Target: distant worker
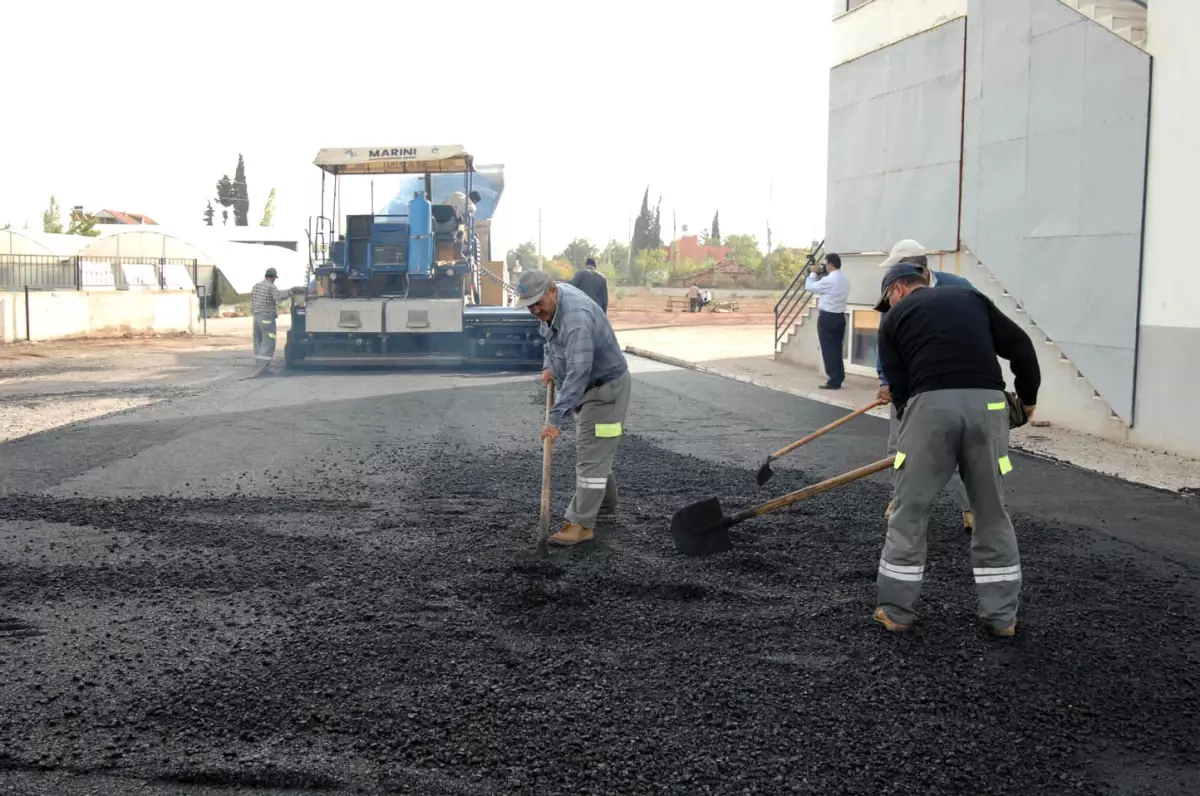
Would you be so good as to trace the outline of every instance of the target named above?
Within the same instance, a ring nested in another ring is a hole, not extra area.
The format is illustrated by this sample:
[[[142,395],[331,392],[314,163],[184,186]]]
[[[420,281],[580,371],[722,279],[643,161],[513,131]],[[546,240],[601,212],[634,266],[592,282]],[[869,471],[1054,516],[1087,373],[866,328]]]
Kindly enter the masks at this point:
[[[692,284],[688,289],[689,303],[689,311],[694,313],[700,311],[702,304],[702,296],[700,288],[696,284]]]
[[[598,271],[594,258],[588,257],[584,269],[577,272],[569,283],[577,288],[590,298],[606,313],[607,309],[608,289],[606,277]]]
[[[277,306],[295,292],[304,290],[304,288],[295,288],[289,292],[274,287],[278,272],[273,267],[267,269],[263,280],[253,286],[251,293],[251,302],[253,330],[254,359],[263,363],[260,374],[266,373],[274,357],[277,331]]]
[[[901,424],[896,455],[894,505],[877,573],[878,602],[873,618],[891,632],[907,631],[913,621],[925,570],[927,528],[933,501],[957,468],[964,477],[969,500],[977,515],[970,555],[978,598],[978,616],[993,634],[1010,638],[1015,632],[1022,577],[1016,534],[1004,504],[1002,479],[1012,468],[1008,453],[1009,405],[997,356],[1009,360],[1024,418],[1033,417],[1041,379],[1034,343],[1024,331],[978,291],[963,289],[929,290],[925,274],[912,264],[899,264],[884,276],[877,311],[888,310],[878,331],[881,358]]]
[[[443,204],[449,205],[454,207],[460,216],[466,218],[469,209],[470,215],[475,215],[476,205],[473,201],[469,200],[467,195],[459,190],[450,194]],[[478,197],[477,193],[472,191],[472,199]]]
[[[566,524],[548,540],[551,545],[569,546],[592,540],[598,515],[613,515],[617,506],[618,492],[612,465],[619,446],[630,401],[631,381],[627,363],[610,323],[598,305],[577,288],[567,283],[557,283],[542,270],[521,273],[515,306],[525,307],[542,321],[540,331],[546,343],[542,384],[556,383],[557,391],[548,424],[542,428],[540,438],[556,440],[572,414],[576,424],[576,490],[565,512]]]
[[[817,330],[827,381],[819,389],[834,390],[841,389],[845,376],[843,353],[846,330],[846,308],[850,290],[850,282],[841,270],[840,255],[831,252],[825,258],[825,268],[811,270],[805,281],[805,290],[818,297],[818,314]]]
[[[909,264],[918,268],[924,276],[927,285],[931,287],[957,287],[974,289],[972,283],[964,277],[945,272],[936,272],[929,268],[926,249],[915,240],[907,239],[897,243],[882,264],[881,268],[889,268],[898,264]],[[973,530],[974,520],[966,490],[960,474],[956,471],[949,480],[948,487],[953,494],[963,518],[963,530],[969,534]],[[894,404],[889,403],[889,433],[887,456],[896,452],[900,425]],[[891,402],[891,397],[887,377],[883,370],[877,348],[876,368],[880,383],[877,396],[879,400]],[[894,503],[889,502],[884,519],[890,518]]]

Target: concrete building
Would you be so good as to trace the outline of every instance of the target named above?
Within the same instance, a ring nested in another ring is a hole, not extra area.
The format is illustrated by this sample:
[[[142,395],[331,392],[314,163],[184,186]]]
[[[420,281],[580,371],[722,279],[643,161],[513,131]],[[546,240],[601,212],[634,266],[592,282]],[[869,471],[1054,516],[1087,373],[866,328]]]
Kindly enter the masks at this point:
[[[1193,143],[1200,116],[1194,97],[1200,78],[1200,56],[1190,43],[1200,24],[1200,3],[1188,0],[840,0],[833,7],[827,191],[826,250],[840,253],[853,288],[846,356],[849,370],[873,377],[878,315],[869,309],[878,296],[883,256],[898,239],[915,238],[932,251],[932,267],[964,275],[1028,330],[1040,349],[1044,383],[1038,416],[1064,428],[1191,456],[1200,456],[1200,425],[1192,417],[1199,385],[1195,352],[1200,350],[1200,270],[1189,261],[1190,217],[1200,205],[1200,149]],[[782,358],[816,364],[815,324],[804,317],[777,354]]]

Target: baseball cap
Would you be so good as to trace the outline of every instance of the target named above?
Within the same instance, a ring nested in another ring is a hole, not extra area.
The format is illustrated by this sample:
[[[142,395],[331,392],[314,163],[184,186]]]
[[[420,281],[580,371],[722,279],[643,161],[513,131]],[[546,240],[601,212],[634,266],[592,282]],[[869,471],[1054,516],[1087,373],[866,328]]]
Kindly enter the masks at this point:
[[[923,271],[914,265],[906,263],[894,266],[886,273],[882,280],[880,298],[873,310],[880,312],[885,312],[889,309],[890,305],[887,295],[889,289],[897,280],[910,276],[923,277]]]
[[[526,308],[540,300],[543,295],[551,285],[553,280],[546,272],[538,270],[521,272],[517,285],[518,295],[514,302],[514,306],[521,308]]]
[[[895,244],[890,254],[880,265],[881,268],[887,268],[893,266],[903,258],[925,256],[927,253],[923,245],[916,241],[911,239],[905,239]]]
[[[278,277],[277,270],[272,267],[267,269],[265,273],[265,277]]]

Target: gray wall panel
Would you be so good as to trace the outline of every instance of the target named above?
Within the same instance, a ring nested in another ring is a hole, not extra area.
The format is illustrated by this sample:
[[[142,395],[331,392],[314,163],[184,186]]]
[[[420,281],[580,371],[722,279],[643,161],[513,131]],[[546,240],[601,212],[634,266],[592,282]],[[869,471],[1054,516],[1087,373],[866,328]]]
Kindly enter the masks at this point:
[[[1087,25],[1071,25],[1034,38],[1030,51],[1030,73],[1038,76],[1036,81],[1031,81],[1029,91],[1028,131],[1030,135],[1061,132],[1065,130],[1078,130],[1084,122],[1085,94],[1077,89],[1086,78],[1085,57],[1087,42]]]
[[[1031,6],[1030,26],[1032,36],[1036,37],[1076,23],[1079,19],[1079,15],[1060,3],[1051,3],[1033,2]]]
[[[1200,427],[1186,405],[1181,405],[1181,396],[1193,397],[1200,394],[1200,370],[1180,364],[1195,361],[1196,352],[1200,350],[1200,328],[1142,326],[1138,368],[1137,441],[1143,445],[1155,445],[1174,450],[1200,450]]]
[[[1029,138],[1027,144],[1027,161],[1024,186],[1023,223],[1026,238],[1041,238],[1079,235],[1080,230],[1081,180],[1082,160],[1080,156],[1083,139],[1081,128],[1076,128],[1057,133],[1041,135]]]
[[[979,65],[980,110],[977,115],[968,101],[964,143],[963,241],[1062,350],[1122,419],[1131,424],[1146,143],[1148,130],[1149,56],[1054,0],[970,0],[967,63]]]
[[[1009,45],[998,49],[984,51],[984,78],[981,143],[987,145],[1025,137],[1028,124],[1029,86],[1029,48]]]
[[[988,14],[984,22],[984,33],[983,44],[986,51],[990,52],[1011,47],[1024,48],[1028,46],[1031,35],[1032,17],[1031,0],[999,0],[1005,8],[1002,14]],[[970,2],[968,10],[969,14],[976,12],[977,2]],[[989,12],[996,3],[992,0],[984,0],[989,6]]]
[[[826,249],[839,252],[888,251],[898,239],[914,237],[933,250],[954,250],[958,247],[960,157],[962,130],[963,63],[966,21],[961,18],[831,70]]]

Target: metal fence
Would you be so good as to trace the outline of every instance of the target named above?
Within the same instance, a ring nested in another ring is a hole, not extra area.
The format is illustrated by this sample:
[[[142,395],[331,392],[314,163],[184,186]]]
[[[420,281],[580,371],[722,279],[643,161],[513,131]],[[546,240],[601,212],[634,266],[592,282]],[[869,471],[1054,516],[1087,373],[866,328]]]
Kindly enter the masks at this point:
[[[53,255],[22,255],[0,254],[0,291],[43,290],[85,290],[92,291],[115,290],[184,290],[195,291],[198,281],[198,264],[195,259],[138,257],[61,257]]]

